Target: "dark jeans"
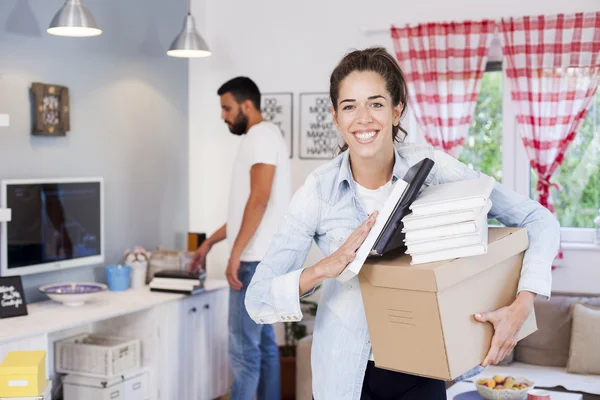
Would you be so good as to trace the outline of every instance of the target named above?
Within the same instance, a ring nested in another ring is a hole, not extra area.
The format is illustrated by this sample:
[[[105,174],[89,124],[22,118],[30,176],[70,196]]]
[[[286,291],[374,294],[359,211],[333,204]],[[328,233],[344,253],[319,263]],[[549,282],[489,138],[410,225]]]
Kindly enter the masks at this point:
[[[366,369],[361,396],[361,400],[446,400],[446,386],[444,381],[412,375],[376,368],[373,361],[369,361]]]

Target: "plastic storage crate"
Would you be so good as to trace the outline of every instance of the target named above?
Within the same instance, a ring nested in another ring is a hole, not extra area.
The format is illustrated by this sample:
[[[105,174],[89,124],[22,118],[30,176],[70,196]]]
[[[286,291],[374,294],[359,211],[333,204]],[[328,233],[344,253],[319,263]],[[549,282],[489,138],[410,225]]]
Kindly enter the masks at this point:
[[[75,374],[94,377],[113,377],[141,367],[141,341],[137,339],[107,336],[86,333],[55,342],[55,368],[57,372]]]

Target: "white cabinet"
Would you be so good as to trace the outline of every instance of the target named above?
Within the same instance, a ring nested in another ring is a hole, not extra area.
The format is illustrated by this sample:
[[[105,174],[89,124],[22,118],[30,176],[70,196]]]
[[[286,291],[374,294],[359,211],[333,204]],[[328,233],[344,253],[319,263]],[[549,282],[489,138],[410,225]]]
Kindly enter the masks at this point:
[[[227,393],[231,382],[230,378],[227,349],[228,343],[228,328],[227,323],[229,290],[221,289],[182,298],[181,300],[161,305],[152,309],[96,323],[93,331],[114,335],[136,337],[142,339],[142,365],[152,371],[150,389],[157,400],[185,399],[190,400],[213,400]]]
[[[183,354],[181,360],[184,369],[182,375],[183,398],[193,400],[208,400],[217,398],[228,392],[230,382],[227,352],[228,339],[227,316],[222,310],[227,310],[228,304],[228,291],[222,290],[209,293],[203,296],[196,296],[185,299],[182,312],[183,326],[185,331],[183,335]]]
[[[229,369],[227,349],[228,342],[227,338],[228,290],[217,290],[185,298],[180,301],[161,308],[158,327],[159,345],[156,351],[159,362],[156,366],[159,400],[181,399],[192,400],[213,400],[227,393],[231,382]]]
[[[169,382],[169,393],[175,398],[194,400],[210,400],[220,397],[229,391],[230,379],[227,351],[227,310],[229,299],[227,290],[220,290],[195,296],[189,297],[180,302],[178,309],[172,311],[167,318],[169,322],[161,332],[170,338],[165,341],[174,345],[167,356],[169,362],[179,378],[179,389],[171,386],[174,382]],[[177,320],[180,330],[174,330],[169,326]],[[178,357],[173,356],[177,353]]]
[[[212,400],[228,393],[231,380],[227,355],[228,333],[227,322],[229,293],[227,282],[213,280],[205,292],[192,296],[186,296],[152,292],[145,288],[120,292],[107,292],[96,302],[74,309],[52,302],[35,303],[28,306],[29,316],[16,318],[11,321],[0,320],[0,353],[1,359],[10,350],[47,350],[47,372],[57,385],[57,376],[54,372],[54,341],[85,332],[103,333],[113,336],[135,337],[142,340],[142,368],[149,374],[137,381],[123,387],[123,393],[133,394],[135,399],[145,397],[152,400]]]

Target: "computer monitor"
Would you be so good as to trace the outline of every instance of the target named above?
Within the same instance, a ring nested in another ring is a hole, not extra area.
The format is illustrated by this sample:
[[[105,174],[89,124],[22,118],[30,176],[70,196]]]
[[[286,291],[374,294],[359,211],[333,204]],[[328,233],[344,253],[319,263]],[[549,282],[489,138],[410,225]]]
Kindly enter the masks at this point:
[[[104,227],[103,178],[69,178],[67,179],[44,179],[4,180],[0,182],[0,208],[9,208],[12,212],[11,221],[1,223],[0,236],[0,275],[6,276],[31,274],[104,263]]]

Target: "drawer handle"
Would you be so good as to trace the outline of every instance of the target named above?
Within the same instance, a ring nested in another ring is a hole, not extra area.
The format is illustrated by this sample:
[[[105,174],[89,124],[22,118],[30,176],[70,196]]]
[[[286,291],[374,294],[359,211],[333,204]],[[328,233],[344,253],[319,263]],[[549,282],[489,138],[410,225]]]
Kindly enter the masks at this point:
[[[210,305],[209,304],[205,304],[204,307],[205,309],[209,309],[210,307]]]
[[[195,307],[191,307],[193,308],[190,308],[188,313],[191,314],[191,313],[195,313],[197,312],[197,308]]]
[[[120,395],[120,391],[118,390],[113,392],[112,392],[110,396],[111,399],[114,399],[119,397]]]
[[[132,387],[133,390],[137,390],[141,388],[141,382],[136,382],[138,383],[135,383]]]

